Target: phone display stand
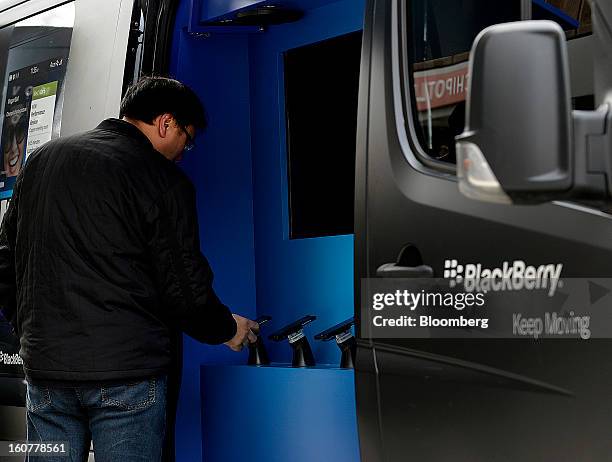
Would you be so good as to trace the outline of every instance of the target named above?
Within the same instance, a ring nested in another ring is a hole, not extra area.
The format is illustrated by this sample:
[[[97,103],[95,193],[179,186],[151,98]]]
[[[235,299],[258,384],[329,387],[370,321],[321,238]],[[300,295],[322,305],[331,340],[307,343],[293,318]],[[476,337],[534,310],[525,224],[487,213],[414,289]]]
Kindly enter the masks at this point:
[[[293,352],[292,367],[311,367],[316,365],[315,360],[309,343],[303,331],[303,327],[315,320],[317,316],[308,315],[282,328],[269,336],[269,339],[278,342],[288,340],[292,348]]]
[[[354,336],[351,332],[351,329],[354,324],[354,316],[314,336],[316,340],[327,341],[335,338],[337,344],[341,351],[341,357],[340,368],[354,369],[356,350],[356,341]]]
[[[260,331],[257,335],[257,339],[255,343],[251,343],[248,345],[249,347],[248,365],[262,366],[271,364],[270,363],[269,357]],[[262,325],[268,322],[272,319],[271,316],[264,315],[254,320],[259,324],[261,330]]]

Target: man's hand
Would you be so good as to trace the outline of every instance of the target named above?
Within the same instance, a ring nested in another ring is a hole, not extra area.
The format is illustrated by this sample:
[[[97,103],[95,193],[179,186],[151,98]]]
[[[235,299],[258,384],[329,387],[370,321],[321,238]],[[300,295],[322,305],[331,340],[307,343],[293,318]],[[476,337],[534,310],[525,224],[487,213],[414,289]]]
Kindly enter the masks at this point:
[[[246,344],[251,343],[255,343],[257,339],[256,333],[259,333],[259,324],[253,321],[236,314],[232,314],[237,324],[237,331],[235,335],[232,339],[224,344],[234,351],[241,351]]]

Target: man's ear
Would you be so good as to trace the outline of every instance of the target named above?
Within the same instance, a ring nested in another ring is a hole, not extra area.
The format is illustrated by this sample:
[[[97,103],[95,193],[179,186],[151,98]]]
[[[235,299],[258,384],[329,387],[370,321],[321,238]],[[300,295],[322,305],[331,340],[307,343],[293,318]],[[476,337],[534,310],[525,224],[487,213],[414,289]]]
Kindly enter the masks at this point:
[[[157,129],[158,133],[161,138],[165,138],[167,135],[167,131],[170,126],[173,119],[174,119],[173,115],[168,113],[164,113],[156,117],[153,122]]]

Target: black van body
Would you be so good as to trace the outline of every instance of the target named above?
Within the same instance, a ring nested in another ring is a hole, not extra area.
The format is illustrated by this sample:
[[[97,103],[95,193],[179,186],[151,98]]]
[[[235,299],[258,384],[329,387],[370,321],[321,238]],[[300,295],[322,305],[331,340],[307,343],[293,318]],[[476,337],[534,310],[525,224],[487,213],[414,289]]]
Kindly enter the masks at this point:
[[[358,341],[356,381],[360,442],[363,461],[541,461],[610,460],[612,445],[608,432],[612,419],[612,401],[610,397],[612,341],[608,339],[465,339],[373,339],[363,330]],[[401,250],[409,243],[419,250],[424,264],[432,267],[435,278],[443,275],[446,259],[492,267],[518,260],[535,265],[557,263],[563,264],[562,277],[609,277],[612,273],[612,222],[610,216],[596,208],[569,202],[550,202],[539,205],[498,205],[468,199],[459,192],[454,167],[427,158],[417,136],[414,96],[408,65],[410,27],[406,18],[409,2],[372,0],[367,5],[363,41],[356,166],[355,257],[356,300],[360,300],[359,280],[377,277],[377,269],[384,264],[396,262]],[[609,60],[612,40],[602,21],[598,37],[604,53],[600,58]],[[601,85],[596,94],[596,105],[602,104],[610,86]],[[612,17],[610,5],[597,1],[602,17]],[[422,262],[408,260],[402,266],[416,266]],[[610,63],[595,68],[602,75]]]

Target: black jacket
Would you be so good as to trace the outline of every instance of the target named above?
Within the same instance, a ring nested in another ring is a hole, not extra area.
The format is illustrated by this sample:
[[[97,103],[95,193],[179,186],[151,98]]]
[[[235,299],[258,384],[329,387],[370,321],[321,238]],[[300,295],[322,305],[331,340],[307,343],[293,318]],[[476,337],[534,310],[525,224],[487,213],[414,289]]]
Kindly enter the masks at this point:
[[[165,372],[170,364],[169,329],[178,328],[199,341],[214,344],[224,343],[235,335],[236,324],[228,308],[220,302],[212,287],[213,274],[200,249],[194,187],[182,171],[154,149],[146,137],[134,126],[124,121],[109,118],[92,131],[51,141],[30,155],[15,185],[11,202],[0,231],[0,304],[20,339],[20,352],[27,378],[38,380],[114,380],[143,377]]]

